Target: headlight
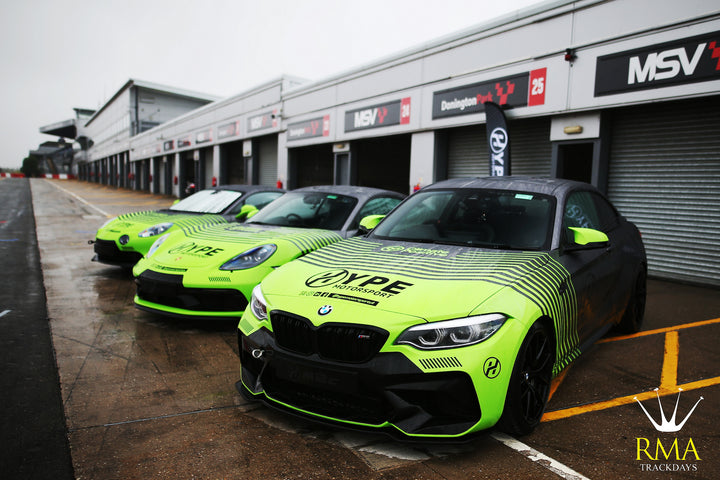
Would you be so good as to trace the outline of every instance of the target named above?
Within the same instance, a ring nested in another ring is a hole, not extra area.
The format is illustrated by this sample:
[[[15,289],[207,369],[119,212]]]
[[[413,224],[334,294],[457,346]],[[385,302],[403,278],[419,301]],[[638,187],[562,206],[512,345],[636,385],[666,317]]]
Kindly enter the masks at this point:
[[[155,241],[150,248],[147,254],[146,253],[146,258],[148,258],[152,256],[171,234],[169,233],[162,236]]]
[[[161,223],[148,228],[140,232],[138,235],[141,238],[146,238],[162,234],[163,233],[173,226],[173,223]]]
[[[270,257],[277,249],[276,245],[272,244],[268,244],[259,247],[255,247],[235,257],[224,264],[220,268],[220,270],[238,270],[252,268],[262,263]]]
[[[401,334],[395,342],[397,344],[407,344],[422,350],[442,349],[466,346],[482,342],[492,335],[504,324],[506,317],[501,314],[488,314],[459,319],[437,322],[410,327]]]
[[[250,306],[252,312],[255,317],[259,320],[264,320],[268,319],[266,302],[262,294],[259,284],[254,287],[252,294]]]

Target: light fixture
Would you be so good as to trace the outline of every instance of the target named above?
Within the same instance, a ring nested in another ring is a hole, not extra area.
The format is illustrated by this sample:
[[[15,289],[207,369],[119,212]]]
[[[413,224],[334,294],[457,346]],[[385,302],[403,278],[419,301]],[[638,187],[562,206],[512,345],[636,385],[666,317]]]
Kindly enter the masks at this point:
[[[563,132],[566,134],[579,134],[583,132],[583,127],[580,125],[576,125],[574,126],[568,126],[564,127]]]

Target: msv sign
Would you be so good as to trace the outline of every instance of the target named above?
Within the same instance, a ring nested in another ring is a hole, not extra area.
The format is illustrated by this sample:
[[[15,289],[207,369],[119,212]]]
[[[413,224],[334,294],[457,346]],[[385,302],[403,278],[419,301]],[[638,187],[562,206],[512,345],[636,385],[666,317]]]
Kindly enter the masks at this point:
[[[595,97],[637,90],[651,89],[660,87],[720,79],[720,32],[708,34],[598,57],[596,64]]]

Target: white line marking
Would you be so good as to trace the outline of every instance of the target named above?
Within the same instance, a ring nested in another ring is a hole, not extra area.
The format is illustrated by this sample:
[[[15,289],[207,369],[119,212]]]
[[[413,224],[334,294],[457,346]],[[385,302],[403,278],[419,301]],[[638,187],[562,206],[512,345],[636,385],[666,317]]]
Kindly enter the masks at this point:
[[[11,310],[5,310],[1,312],[0,313],[0,317],[2,317],[11,312]]]
[[[559,476],[567,480],[589,480],[588,478],[573,470],[569,467],[551,458],[513,438],[503,433],[496,432],[491,434],[493,438],[510,448],[515,450],[529,459],[543,466]]]
[[[54,182],[49,182],[54,186],[64,192],[70,195],[83,203],[99,212],[106,217],[111,217],[114,216],[110,214],[90,203],[81,197],[63,187],[61,187]]]

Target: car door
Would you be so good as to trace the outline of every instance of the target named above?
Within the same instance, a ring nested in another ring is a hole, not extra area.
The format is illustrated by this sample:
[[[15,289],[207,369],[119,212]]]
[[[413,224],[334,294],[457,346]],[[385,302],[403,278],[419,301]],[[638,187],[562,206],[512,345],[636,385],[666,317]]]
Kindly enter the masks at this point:
[[[564,208],[562,248],[562,261],[570,273],[577,297],[578,307],[578,331],[581,348],[585,349],[607,330],[607,326],[613,323],[615,291],[622,266],[617,229],[619,225],[616,212],[601,196],[594,192],[581,190],[571,193],[566,199]],[[600,247],[584,249],[573,249],[573,233],[569,227],[578,227],[595,229],[608,234],[609,243]]]

